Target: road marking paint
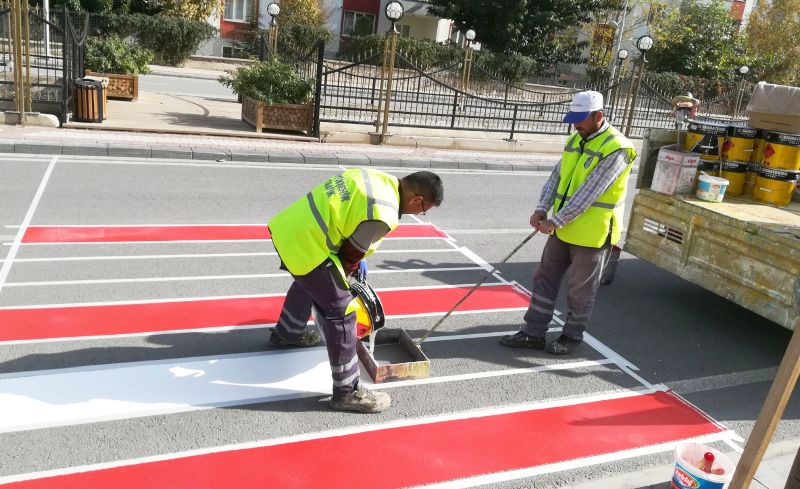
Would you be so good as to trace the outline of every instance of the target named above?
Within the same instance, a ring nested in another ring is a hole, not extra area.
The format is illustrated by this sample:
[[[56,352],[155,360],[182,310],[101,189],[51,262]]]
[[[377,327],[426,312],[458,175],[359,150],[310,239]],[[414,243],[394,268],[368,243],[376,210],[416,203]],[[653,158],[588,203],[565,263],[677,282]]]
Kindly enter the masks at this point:
[[[488,228],[478,228],[474,229],[460,229],[448,230],[448,234],[455,235],[491,234],[530,234],[533,230],[530,228],[502,228],[498,229]]]
[[[292,277],[288,272],[277,272],[279,273],[259,274],[193,276],[151,277],[113,279],[98,279],[30,282],[11,282],[6,284],[7,287],[61,286],[76,285],[109,284],[136,283],[148,283],[188,281],[233,280],[272,278],[281,278]],[[405,269],[388,269],[374,268],[370,269],[369,274],[384,274],[442,272],[465,271],[480,270],[480,267],[474,266],[470,267],[440,267]]]
[[[1,292],[9,274],[11,267],[29,226],[35,211],[40,201],[55,165],[60,156],[53,156],[45,172],[24,218],[14,241],[0,268],[0,292]]]
[[[248,485],[262,487],[308,488],[329,487],[332,479],[341,487],[362,488],[408,487],[490,475],[516,478],[529,476],[524,472],[556,464],[579,464],[586,459],[617,454],[635,449],[663,451],[665,445],[702,437],[723,437],[726,432],[685,406],[677,397],[663,391],[614,396],[604,400],[584,401],[555,406],[545,404],[458,414],[451,417],[433,417],[304,435],[246,445],[222,447],[194,453],[189,452],[2,478],[0,482],[18,482],[18,488],[138,488],[144,480],[156,481],[165,488],[211,488],[237,486],[245,473]],[[379,446],[383,455],[354,471],[351,465],[341,463],[341,453],[369,453]]]
[[[29,258],[16,258],[14,263],[54,262],[71,261],[88,261],[121,260],[164,259],[203,258],[251,257],[270,256],[278,256],[277,252],[244,252],[240,253],[203,253],[169,254],[133,255],[102,255],[80,256],[51,257]],[[415,254],[438,253],[448,253],[457,252],[457,250],[442,248],[430,248],[428,249],[406,249],[376,250],[375,255],[382,254]]]
[[[284,294],[263,297],[223,299],[170,301],[134,304],[130,303],[96,306],[13,308],[0,308],[0,324],[9,325],[0,331],[0,342],[40,340],[44,339],[167,332],[225,326],[246,326],[274,324],[277,320],[283,304]],[[387,316],[443,313],[465,293],[466,287],[418,287],[410,289],[377,291]],[[499,285],[483,286],[459,307],[460,311],[500,311],[526,306],[527,298],[513,287]]]
[[[266,224],[254,225],[157,225],[127,226],[123,225],[101,226],[28,226],[22,240],[22,244],[85,243],[175,242],[200,241],[265,241],[271,238]],[[388,234],[386,239],[448,238],[447,234],[433,225],[402,224]]]
[[[777,368],[765,368],[759,369],[740,371],[733,373],[700,377],[670,382],[668,385],[672,390],[682,395],[712,390],[729,388],[744,385],[762,382],[770,382],[774,379],[777,372]]]

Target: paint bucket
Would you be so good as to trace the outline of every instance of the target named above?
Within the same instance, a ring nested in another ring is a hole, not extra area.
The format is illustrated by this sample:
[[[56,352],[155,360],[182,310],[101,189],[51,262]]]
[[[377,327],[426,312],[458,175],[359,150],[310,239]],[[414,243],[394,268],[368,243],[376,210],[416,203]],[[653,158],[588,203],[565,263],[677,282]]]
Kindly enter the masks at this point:
[[[765,131],[758,130],[757,136],[754,140],[753,149],[750,160],[752,164],[760,165],[762,164],[764,147],[765,145],[763,133]]]
[[[679,445],[675,451],[676,462],[670,487],[672,489],[725,489],[731,481],[735,466],[729,458],[714,448],[705,445],[692,443]],[[715,469],[719,472],[724,471],[724,473],[708,473],[698,467],[707,452],[714,454],[714,462],[711,471]]]
[[[796,171],[800,170],[800,135],[783,133],[774,131],[770,131],[765,134],[765,144],[763,152],[763,165],[772,168],[780,168],[792,171]]]
[[[742,126],[728,126],[727,135],[722,147],[721,156],[723,160],[738,161],[750,161],[753,152],[754,142],[758,132],[758,129]]]
[[[777,168],[773,168],[762,166],[759,171],[753,192],[753,199],[758,202],[780,206],[786,206],[791,202],[796,183],[798,182],[798,172]]]
[[[706,122],[690,121],[689,123],[684,145],[684,150],[690,152],[698,153],[701,160],[705,160],[716,161],[720,160],[720,153],[721,147],[724,142],[727,132],[727,126],[722,124]]]
[[[740,161],[723,161],[721,164],[721,178],[727,179],[729,183],[725,193],[731,196],[737,196],[742,195],[744,188],[749,163]]]
[[[692,193],[696,193],[699,178],[703,173],[711,175],[719,175],[720,171],[720,161],[712,161],[700,160],[697,169],[696,176],[693,183],[692,189]]]
[[[743,191],[743,195],[752,195],[755,186],[758,173],[762,165],[751,163],[748,167],[746,175],[745,180]]]
[[[699,178],[696,195],[698,199],[710,202],[722,202],[726,189],[729,184],[729,180],[722,178],[704,174],[701,174]]]

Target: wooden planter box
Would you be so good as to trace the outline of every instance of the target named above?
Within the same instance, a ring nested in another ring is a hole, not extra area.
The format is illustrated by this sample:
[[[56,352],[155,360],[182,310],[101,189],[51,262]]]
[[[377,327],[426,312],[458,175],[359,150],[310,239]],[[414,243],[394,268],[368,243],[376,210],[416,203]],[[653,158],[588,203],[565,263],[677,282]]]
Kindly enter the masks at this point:
[[[243,97],[242,106],[242,120],[254,126],[257,132],[267,129],[298,131],[311,133],[313,128],[313,105],[287,104],[281,104],[269,105],[249,97]]]
[[[138,75],[130,75],[93,72],[87,69],[84,75],[89,76],[105,77],[109,79],[109,86],[107,90],[107,97],[136,101],[138,98]]]

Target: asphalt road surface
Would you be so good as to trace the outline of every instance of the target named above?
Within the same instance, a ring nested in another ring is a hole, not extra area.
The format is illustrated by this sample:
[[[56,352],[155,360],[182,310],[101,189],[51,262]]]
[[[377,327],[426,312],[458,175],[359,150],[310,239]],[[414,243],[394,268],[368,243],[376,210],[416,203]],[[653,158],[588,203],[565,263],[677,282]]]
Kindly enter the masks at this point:
[[[499,346],[499,335],[517,331],[545,238],[537,235],[480,289],[480,300],[451,318],[422,346],[432,365],[429,378],[369,386],[391,394],[393,406],[379,416],[332,412],[324,402],[331,386],[324,348],[275,351],[265,346],[271,319],[291,279],[281,271],[263,226],[272,215],[341,168],[285,165],[0,155],[0,237],[0,486],[28,487],[245,487],[259,480],[260,487],[452,487],[557,488],[627,474],[671,462],[674,446],[686,440],[704,440],[729,453],[749,434],[789,338],[788,330],[625,253],[613,284],[601,287],[584,348],[566,358]],[[390,238],[370,260],[370,284],[384,297],[389,327],[418,338],[475,282],[529,233],[528,219],[547,174],[441,170],[446,192],[443,206],[419,218],[403,217],[404,237]],[[794,395],[774,440],[799,439],[798,398]],[[556,309],[566,310],[563,293]],[[552,325],[555,336],[563,314]]]

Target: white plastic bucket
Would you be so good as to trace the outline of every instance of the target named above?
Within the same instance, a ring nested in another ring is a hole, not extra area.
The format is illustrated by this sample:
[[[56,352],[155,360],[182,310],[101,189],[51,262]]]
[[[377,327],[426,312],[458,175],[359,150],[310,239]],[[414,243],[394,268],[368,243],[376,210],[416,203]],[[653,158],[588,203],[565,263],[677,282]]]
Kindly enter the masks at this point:
[[[727,179],[701,174],[699,178],[696,195],[698,199],[711,202],[721,202],[723,199],[725,191],[730,182]]]
[[[676,458],[676,463],[670,487],[672,489],[723,489],[727,487],[732,478],[735,466],[729,458],[714,448],[700,444],[682,444],[676,448],[675,454]],[[711,452],[715,456],[712,469],[724,469],[724,474],[707,473],[698,467],[706,452]]]

